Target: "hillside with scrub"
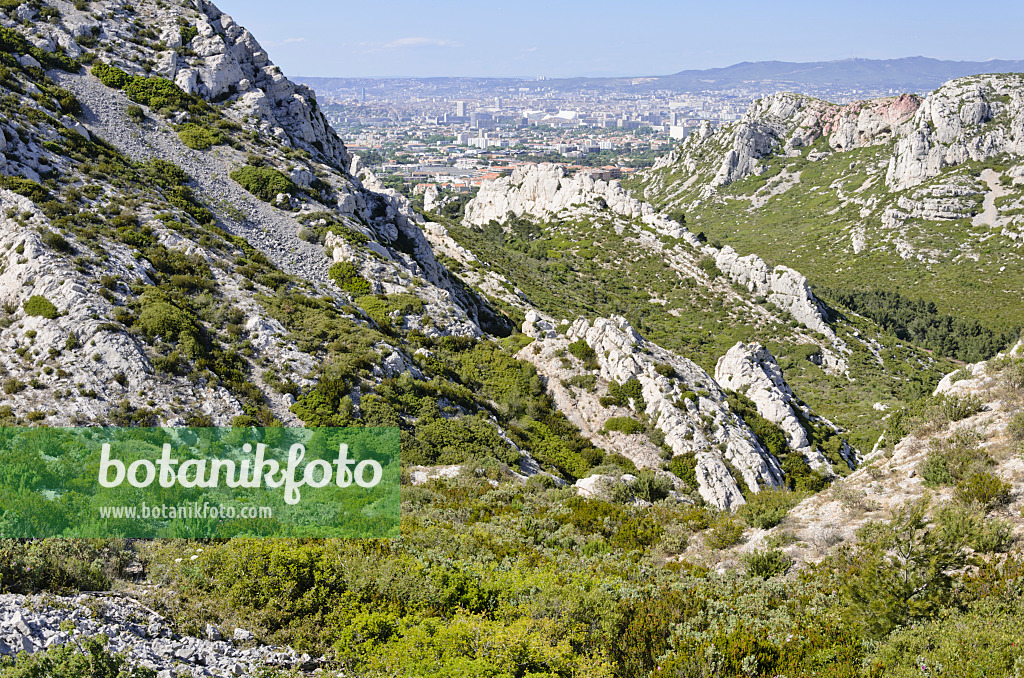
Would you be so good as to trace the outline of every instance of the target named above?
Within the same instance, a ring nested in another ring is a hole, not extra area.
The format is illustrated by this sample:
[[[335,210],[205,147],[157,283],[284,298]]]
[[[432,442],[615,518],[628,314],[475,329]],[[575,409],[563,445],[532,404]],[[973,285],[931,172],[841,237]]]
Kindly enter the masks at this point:
[[[0,452],[0,544],[0,677],[341,676],[799,676],[1016,675],[1024,664],[1016,638],[1024,612],[1020,595],[1024,425],[1017,218],[1019,81],[1010,75],[953,82],[922,101],[910,96],[853,109],[783,95],[763,100],[732,130],[701,130],[627,187],[547,164],[524,166],[467,196],[439,195],[429,209],[384,186],[329,126],[313,91],[287,79],[252,34],[206,0],[11,0],[0,4],[0,424],[27,429],[38,445]],[[80,501],[74,468],[46,443],[62,427],[230,427],[260,436],[278,427],[397,427],[401,440],[401,536],[394,539],[270,539],[257,523],[224,523],[205,539],[153,538],[97,522],[108,538],[14,539],[46,522],[72,533]]]

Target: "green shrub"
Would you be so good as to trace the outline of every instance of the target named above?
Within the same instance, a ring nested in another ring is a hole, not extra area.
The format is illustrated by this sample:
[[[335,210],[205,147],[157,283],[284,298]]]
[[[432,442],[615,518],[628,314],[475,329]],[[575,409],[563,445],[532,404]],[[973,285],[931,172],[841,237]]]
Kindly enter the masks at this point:
[[[981,411],[982,405],[980,398],[976,395],[971,394],[963,396],[948,395],[941,399],[938,405],[939,410],[944,419],[949,422],[955,422],[973,415]]]
[[[187,109],[192,102],[192,98],[186,94],[171,80],[160,77],[147,77],[137,76],[132,78],[128,84],[124,86],[124,91],[131,100],[139,104],[145,105],[157,110],[165,108],[176,110]]]
[[[224,143],[224,137],[218,132],[207,127],[193,123],[186,123],[179,127],[177,133],[180,139],[185,145],[194,150],[205,150],[215,145]]]
[[[715,278],[721,275],[721,272],[716,263],[715,259],[709,256],[703,256],[698,263],[698,267],[703,271],[711,278]]]
[[[756,550],[744,556],[743,561],[748,575],[765,579],[785,573],[792,566],[793,560],[780,549],[774,548],[763,550]]]
[[[124,653],[112,655],[106,649],[108,639],[104,634],[94,636],[85,636],[78,640],[61,645],[55,645],[34,654],[24,654],[0,664],[0,678],[30,678],[43,677],[62,678],[76,676],[88,676],[92,678],[156,678],[156,671],[140,666],[133,666]]]
[[[132,77],[120,68],[101,62],[96,62],[91,69],[91,73],[98,78],[106,86],[117,89],[123,89],[131,82]]]
[[[613,405],[624,407],[630,406],[631,399],[633,408],[637,412],[643,413],[646,409],[646,403],[642,395],[642,386],[636,378],[632,377],[621,385],[614,381],[609,383],[608,391],[608,395],[601,398],[600,403],[606,407]]]
[[[198,357],[204,353],[203,333],[197,317],[188,310],[181,308],[158,293],[144,295],[141,310],[135,325],[150,338],[159,337],[168,342],[177,342],[184,354],[192,358]]]
[[[959,482],[954,492],[954,499],[963,504],[976,505],[985,510],[989,510],[995,507],[1009,502],[1011,486],[990,472],[974,472]]]
[[[359,272],[353,263],[347,261],[345,262],[337,262],[330,267],[328,274],[338,287],[348,292],[354,296],[360,296],[367,295],[371,290],[370,284]]]
[[[198,36],[198,28],[192,25],[180,26],[180,35],[182,44],[188,46],[192,40]]]
[[[756,405],[746,396],[737,392],[728,392],[727,399],[731,410],[742,418],[765,448],[774,456],[781,457],[789,452],[788,444],[785,434],[778,425],[767,420],[757,412]]]
[[[673,366],[666,363],[660,363],[655,366],[656,373],[664,377],[671,378],[675,378],[677,374]]]
[[[643,432],[644,426],[638,421],[630,417],[611,417],[604,423],[603,430],[607,432],[616,431],[628,434],[634,434]]]
[[[48,190],[36,182],[17,176],[11,176],[0,174],[0,186],[28,198],[34,202],[38,203],[42,203],[50,199],[50,195]]]
[[[51,231],[46,231],[41,237],[42,243],[55,250],[63,252],[72,252],[73,248],[67,240],[57,232]]]
[[[581,338],[569,344],[567,350],[582,362],[585,369],[590,370],[594,370],[598,368],[597,354],[589,345],[586,340]]]
[[[698,483],[696,477],[696,464],[697,462],[695,454],[684,454],[673,456],[668,463],[668,471],[672,473],[682,480],[692,489],[698,489]]]
[[[662,500],[669,496],[672,486],[671,480],[664,475],[660,475],[649,469],[644,469],[638,473],[635,479],[628,484],[628,491],[634,497],[651,503]]]
[[[32,295],[29,299],[24,302],[24,309],[27,314],[31,316],[37,316],[49,319],[54,319],[58,317],[59,313],[56,307],[46,297],[39,295]]]
[[[736,513],[749,525],[761,529],[769,529],[779,524],[791,508],[802,500],[803,494],[783,490],[763,489],[749,497],[746,504],[740,507]]]
[[[106,590],[132,558],[133,553],[122,539],[50,539],[35,541],[26,541],[2,539],[0,543],[0,592],[29,593],[42,590],[58,593],[80,590]]]
[[[23,391],[26,387],[25,383],[13,377],[11,377],[4,381],[3,388],[5,394],[15,394]]]
[[[1007,434],[1012,441],[1016,442],[1020,442],[1024,441],[1024,412],[1017,412],[1010,421],[1007,427]]]
[[[142,123],[145,118],[144,110],[139,106],[133,104],[128,106],[125,112],[128,119],[136,123]]]
[[[956,485],[974,473],[982,472],[994,463],[988,453],[977,446],[977,434],[960,431],[945,440],[935,442],[920,468],[920,474],[926,485],[933,487],[944,485]]]
[[[278,194],[294,194],[298,190],[296,185],[284,174],[270,167],[261,167],[245,166],[230,173],[230,177],[249,192],[255,196],[267,202],[273,202]]]
[[[705,544],[712,549],[724,549],[739,543],[742,539],[744,528],[743,522],[733,515],[726,513],[722,513],[711,523],[710,528],[706,535]]]
[[[849,606],[849,615],[869,637],[882,638],[899,626],[933,617],[951,601],[954,579],[950,573],[968,563],[968,545],[978,532],[981,522],[963,510],[940,509],[929,518],[929,500],[924,499],[895,510],[889,523],[872,522],[857,530],[858,544],[856,551],[839,553],[839,562],[833,564],[843,572],[843,592]]]

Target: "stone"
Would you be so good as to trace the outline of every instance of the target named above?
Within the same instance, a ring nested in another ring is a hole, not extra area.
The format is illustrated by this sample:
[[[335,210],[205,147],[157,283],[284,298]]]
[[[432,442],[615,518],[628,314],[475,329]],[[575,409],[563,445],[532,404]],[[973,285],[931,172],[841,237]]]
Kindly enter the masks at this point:
[[[20,65],[24,67],[41,68],[41,64],[32,56],[27,54],[17,57],[17,60]]]

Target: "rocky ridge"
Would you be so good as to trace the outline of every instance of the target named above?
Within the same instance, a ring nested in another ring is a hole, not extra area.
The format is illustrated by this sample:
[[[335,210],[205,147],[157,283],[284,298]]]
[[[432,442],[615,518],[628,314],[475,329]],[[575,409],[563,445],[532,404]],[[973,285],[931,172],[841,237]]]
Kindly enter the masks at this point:
[[[534,363],[560,409],[597,447],[629,457],[638,467],[659,468],[664,459],[686,454],[693,459],[698,492],[704,500],[725,510],[745,503],[743,490],[757,493],[763,487],[781,487],[784,475],[778,460],[764,448],[746,423],[730,410],[724,389],[737,390],[753,387],[751,396],[767,419],[778,410],[777,404],[798,407],[776,364],[772,379],[754,380],[747,365],[757,365],[764,373],[775,361],[760,347],[736,346],[722,361],[714,379],[696,364],[644,339],[621,317],[576,320],[567,326],[557,326],[530,312],[522,331],[536,340],[518,353],[520,358]],[[609,430],[608,421],[615,418],[641,419],[658,431],[653,442],[650,433],[628,432]],[[636,381],[640,398],[609,405],[606,398],[614,387]],[[793,446],[811,463],[832,475],[831,467],[810,448],[803,433],[803,446]],[[583,341],[594,353],[594,365],[573,357],[570,345]],[[799,442],[797,431],[804,431],[790,409],[789,433]],[[800,409],[803,417],[819,419],[806,409]]]
[[[630,197],[617,181],[595,180],[583,171],[571,177],[562,166],[544,163],[517,167],[510,176],[483,182],[477,196],[467,204],[465,222],[480,227],[491,221],[504,223],[510,215],[544,221],[572,221],[609,212],[622,218],[614,223],[618,233],[635,228],[643,238],[643,225],[638,229],[629,222],[636,220],[652,229],[656,236],[679,239],[691,247],[689,261],[679,264],[688,271],[696,271],[697,260],[703,255],[714,259],[719,269],[732,280],[755,294],[766,296],[807,328],[823,334],[834,342],[837,336],[829,326],[827,312],[814,296],[805,277],[786,267],[769,268],[765,262],[754,254],[739,258],[731,247],[719,249],[702,242],[684,226],[657,211],[649,204]],[[834,366],[838,373],[846,369],[838,357]]]

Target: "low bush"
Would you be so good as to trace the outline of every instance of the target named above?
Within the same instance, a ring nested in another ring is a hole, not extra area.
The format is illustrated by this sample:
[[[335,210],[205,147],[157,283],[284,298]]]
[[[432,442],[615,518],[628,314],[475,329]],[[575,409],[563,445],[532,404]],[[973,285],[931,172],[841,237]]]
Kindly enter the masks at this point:
[[[978,413],[982,408],[982,404],[978,396],[973,394],[964,396],[949,395],[941,399],[938,404],[938,409],[944,419],[949,422],[953,422],[958,421]]]
[[[630,417],[611,417],[605,423],[602,429],[606,432],[615,431],[630,434],[642,433],[645,427],[638,421]]]
[[[297,192],[298,188],[289,178],[279,171],[269,167],[255,167],[247,165],[231,172],[230,177],[249,192],[255,196],[267,202],[273,202],[278,194],[293,194]]]
[[[49,319],[54,319],[58,317],[59,313],[56,307],[46,297],[39,295],[32,295],[29,299],[24,302],[24,309],[26,313],[31,316],[37,316]]]
[[[764,489],[759,492],[750,496],[746,504],[740,507],[737,513],[748,525],[761,529],[769,529],[779,524],[791,508],[797,504],[804,496],[800,493],[783,490]]]
[[[72,252],[73,248],[67,240],[63,236],[56,232],[52,231],[46,231],[41,237],[42,242],[49,247],[60,252]]]
[[[573,355],[581,361],[585,369],[590,370],[594,370],[598,368],[597,354],[584,339],[580,339],[569,344],[567,348],[568,352]]]
[[[1007,434],[1012,441],[1016,442],[1020,442],[1024,441],[1024,412],[1017,412],[1010,421],[1007,427]]]
[[[157,110],[167,108],[175,110],[179,110],[188,108],[192,98],[186,94],[171,80],[160,77],[146,77],[136,76],[124,87],[124,91],[131,100],[139,104],[145,105]]]
[[[91,73],[98,78],[106,86],[117,89],[122,89],[126,87],[133,78],[120,68],[101,62],[96,62],[91,69]]]
[[[354,296],[360,296],[367,295],[371,290],[370,283],[360,274],[358,270],[352,262],[337,262],[330,267],[328,274],[338,287],[348,292]]]
[[[968,505],[976,505],[986,511],[1009,502],[1011,489],[1010,485],[991,473],[982,471],[972,473],[958,483],[954,492],[955,501]]]
[[[783,574],[792,566],[793,560],[780,549],[774,548],[763,550],[757,550],[745,555],[742,559],[748,575],[764,579]]]
[[[130,120],[136,123],[140,123],[144,121],[145,117],[145,113],[141,107],[133,104],[128,106],[125,111],[126,117]]]
[[[727,513],[722,513],[712,522],[705,538],[705,544],[712,549],[724,549],[739,543],[742,539],[745,525],[737,517]]]
[[[684,454],[674,456],[670,459],[667,466],[667,470],[675,475],[686,483],[693,489],[697,489],[698,485],[696,477],[696,456],[693,454]]]
[[[133,666],[124,654],[113,655],[106,649],[108,640],[103,634],[95,636],[85,636],[62,645],[58,644],[35,654],[22,654],[15,658],[4,658],[0,663],[0,678],[33,678],[43,676],[57,678],[76,676],[88,676],[92,678],[156,678],[156,671],[140,666]]]
[[[42,203],[50,199],[49,191],[41,185],[33,181],[21,177],[4,175],[0,174],[0,187],[5,188],[28,198],[34,202],[38,203]]]
[[[186,123],[178,128],[177,133],[180,139],[185,145],[194,150],[205,150],[215,145],[224,143],[224,138],[219,132],[204,126],[193,123]]]
[[[920,474],[926,485],[933,487],[944,485],[956,485],[974,473],[983,472],[994,463],[988,453],[977,446],[977,435],[972,432],[961,431],[947,439],[934,443],[920,469]]]

